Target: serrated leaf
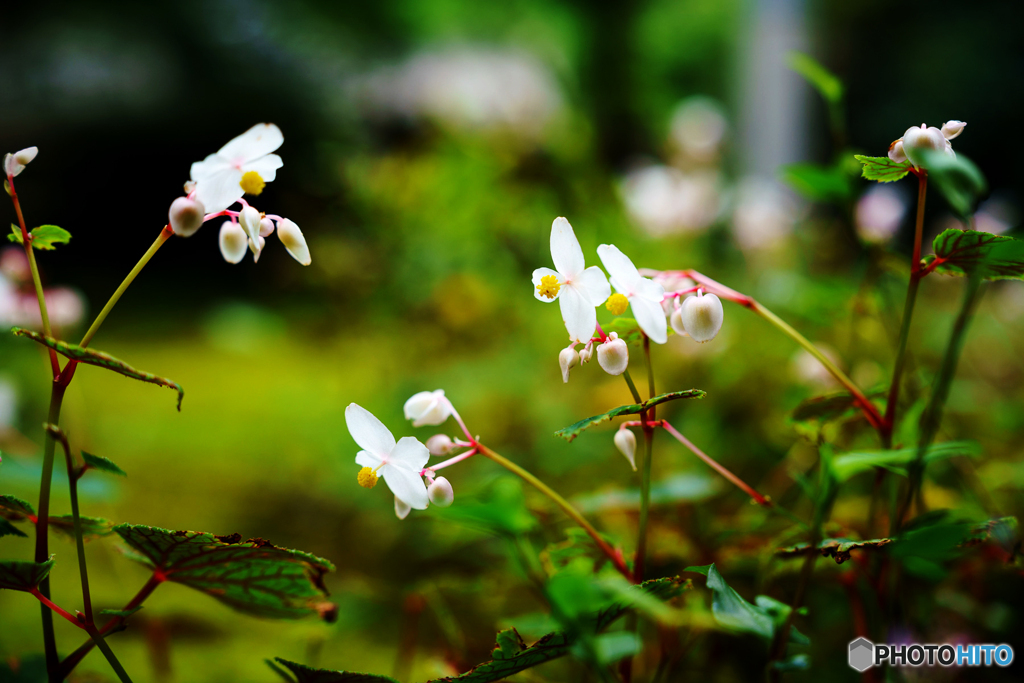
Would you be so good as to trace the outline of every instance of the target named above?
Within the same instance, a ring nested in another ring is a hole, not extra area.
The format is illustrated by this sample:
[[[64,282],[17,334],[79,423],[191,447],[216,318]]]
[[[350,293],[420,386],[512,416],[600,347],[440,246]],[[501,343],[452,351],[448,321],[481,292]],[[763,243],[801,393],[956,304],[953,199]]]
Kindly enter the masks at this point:
[[[124,477],[128,476],[123,470],[112,461],[105,457],[95,455],[82,451],[81,454],[88,468],[95,469]]]
[[[849,177],[841,166],[827,166],[811,163],[794,163],[780,167],[779,173],[782,180],[803,196],[812,201],[826,202],[847,199],[851,193],[851,185]]]
[[[20,521],[26,519],[31,519],[36,517],[35,511],[29,503],[12,495],[6,494],[0,496],[0,517],[13,521]]]
[[[15,327],[11,329],[15,335],[27,337],[62,354],[66,357],[75,361],[108,369],[128,377],[141,381],[171,388],[177,391],[178,395],[177,409],[180,413],[184,393],[183,388],[178,384],[168,379],[134,369],[124,362],[106,353],[82,347],[48,337],[27,329]]]
[[[963,218],[967,218],[972,215],[979,200],[987,191],[987,183],[983,175],[976,165],[963,155],[952,156],[941,151],[924,151],[922,164],[927,170],[928,180],[945,198],[953,211]]]
[[[519,637],[513,628],[499,633],[492,660],[478,665],[469,671],[456,676],[433,679],[427,683],[488,683],[501,680],[519,672],[563,656],[569,652],[576,639],[561,631],[549,633],[534,643],[519,650],[513,655],[508,656],[516,644],[514,639]],[[678,577],[648,580],[636,586],[631,586],[628,590],[641,592],[664,601],[676,596],[683,590],[683,580]],[[594,629],[601,632],[629,609],[625,601],[617,601],[592,617]]]
[[[117,617],[123,619],[128,617],[143,609],[143,605],[139,605],[129,610],[119,610],[105,609],[100,611],[99,614],[105,616]]]
[[[796,51],[791,51],[787,57],[788,66],[803,77],[829,102],[835,104],[842,101],[844,90],[843,84],[840,79],[809,55]]]
[[[982,232],[950,228],[946,230],[936,237],[933,243],[934,256],[930,255],[925,260],[927,267],[942,273],[957,275],[977,274],[984,279],[1024,279],[1024,240]]]
[[[887,157],[870,157],[862,155],[854,155],[855,159],[862,163],[862,177],[866,179],[881,182],[891,182],[899,180],[910,172],[911,166],[910,162],[898,163],[893,161]]]
[[[811,398],[802,401],[793,411],[790,419],[799,422],[815,419],[824,422],[839,418],[848,413],[860,409],[855,397],[847,392],[840,392]],[[883,395],[884,392],[875,392],[868,394],[868,399]]]
[[[894,539],[887,538],[858,541],[845,538],[830,538],[822,540],[816,547],[822,556],[834,558],[836,564],[841,564],[850,559],[851,551],[861,549],[876,549],[884,547],[894,542]],[[776,550],[776,555],[784,558],[809,554],[811,546],[807,543],[801,543],[792,546]]]
[[[47,576],[54,564],[53,556],[45,562],[41,563],[18,561],[0,561],[0,589],[8,589],[28,592],[37,587],[40,582]]]
[[[707,577],[707,587],[713,592],[712,611],[717,622],[728,630],[755,634],[769,641],[773,638],[778,624],[777,618],[778,602],[773,600],[771,610],[765,606],[752,604],[748,602],[726,583],[713,562],[709,565],[688,567],[683,571],[700,573]],[[810,644],[809,639],[794,628],[790,628],[789,641],[796,644]]]
[[[687,398],[703,398],[707,393],[701,390],[691,389],[692,390],[670,392],[656,396],[640,404],[633,404],[620,406],[602,414],[586,418],[574,424],[555,432],[555,435],[565,439],[570,442],[586,429],[610,420],[615,417],[631,414],[638,414],[653,406],[669,401]]]
[[[0,517],[0,537],[6,536],[10,535],[11,536],[26,537],[28,536],[12,524],[6,519]]]
[[[37,249],[48,250],[54,250],[57,244],[65,244],[69,242],[71,238],[71,234],[66,230],[55,225],[42,225],[31,230],[32,240],[32,246]]]
[[[323,582],[324,575],[335,568],[329,561],[301,551],[280,548],[262,539],[251,539],[242,543],[240,535],[220,536],[194,531],[174,531],[141,525],[122,524],[113,528],[134,552],[132,557],[159,571],[168,580],[194,588],[240,611],[259,616],[278,618],[298,618],[316,613],[330,620],[336,612],[325,599],[328,594]]]
[[[275,662],[288,669],[295,676],[294,683],[400,683],[395,679],[387,676],[371,674],[316,669],[280,658],[274,658]],[[280,669],[268,659],[267,664],[281,675]]]
[[[83,538],[87,540],[110,535],[113,531],[114,523],[106,519],[84,516],[80,516]],[[56,532],[70,540],[75,540],[75,534],[72,514],[52,516],[48,518],[48,525]]]
[[[906,449],[853,452],[837,456],[833,460],[832,469],[838,482],[845,481],[861,473],[874,470],[875,467],[882,467],[899,474],[905,473],[901,466],[911,463],[917,457],[917,448],[904,448]],[[931,445],[926,452],[924,460],[928,463],[960,455],[976,456],[981,453],[979,443],[971,441],[955,441]]]

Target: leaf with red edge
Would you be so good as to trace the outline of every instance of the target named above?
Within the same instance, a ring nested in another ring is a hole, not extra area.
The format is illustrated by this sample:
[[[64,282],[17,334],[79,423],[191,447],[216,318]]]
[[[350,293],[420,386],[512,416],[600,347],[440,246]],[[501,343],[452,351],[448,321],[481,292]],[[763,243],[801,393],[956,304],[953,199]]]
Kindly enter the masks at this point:
[[[966,275],[975,274],[984,279],[1024,279],[1024,240],[984,232],[954,229],[946,230],[936,237],[933,243],[934,254],[925,258],[926,269],[953,275]]]
[[[305,552],[278,547],[262,539],[250,539],[243,542],[240,535],[220,536],[194,531],[174,531],[142,525],[122,524],[113,528],[131,548],[131,557],[151,567],[168,581],[182,584],[203,592],[237,610],[259,616],[275,618],[300,618],[314,613],[330,622],[337,614],[336,606],[326,600],[328,593],[323,582],[324,575],[335,568],[330,562]]]

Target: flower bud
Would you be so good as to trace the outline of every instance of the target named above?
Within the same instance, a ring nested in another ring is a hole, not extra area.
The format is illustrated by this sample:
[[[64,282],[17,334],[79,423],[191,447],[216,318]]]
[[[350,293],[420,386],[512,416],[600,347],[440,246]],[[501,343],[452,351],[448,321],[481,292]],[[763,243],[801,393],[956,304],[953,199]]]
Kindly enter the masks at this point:
[[[446,455],[454,446],[452,439],[448,436],[444,434],[436,434],[427,439],[426,446],[431,455],[437,456]]]
[[[562,350],[559,354],[559,363],[564,384],[568,382],[570,370],[578,364],[580,360],[579,354],[575,351],[574,347],[570,346]]]
[[[275,226],[274,222],[269,218],[263,217],[260,222],[260,226],[259,235],[265,238],[269,236],[274,232]]]
[[[425,391],[417,393],[408,399],[404,405],[404,414],[406,418],[412,420],[414,428],[426,425],[439,425],[445,422],[451,414],[450,404],[444,395],[444,391],[440,389],[433,392]]]
[[[686,298],[681,307],[681,320],[686,331],[695,341],[702,343],[712,340],[720,331],[724,318],[724,311],[720,299],[714,294],[704,294],[698,291],[698,296]]]
[[[259,211],[251,206],[245,206],[241,211],[239,217],[239,223],[248,237],[250,249],[258,256],[258,239],[260,235],[260,226],[262,218]]]
[[[916,166],[922,167],[928,153],[933,152],[944,152],[953,155],[952,149],[943,135],[942,131],[937,128],[923,125],[919,127],[913,127],[907,130],[903,137],[903,150],[908,160]]]
[[[284,219],[277,225],[277,230],[279,238],[290,255],[301,264],[307,266],[311,264],[311,257],[307,244],[301,231],[297,225],[292,221],[288,219]]]
[[[396,496],[395,499],[395,512],[398,519],[403,520],[408,516],[411,509],[411,507],[403,501]]]
[[[14,154],[14,158],[17,163],[23,166],[27,165],[37,156],[38,148],[34,146],[26,148],[19,151]]]
[[[257,235],[257,240],[255,243],[251,240],[248,241],[248,245],[254,256],[254,263],[257,263],[265,246],[265,239],[261,236]]]
[[[13,154],[7,153],[4,158],[4,171],[5,175],[12,177],[19,175],[24,169],[26,165],[34,159],[38,151],[38,147],[29,147],[21,150]]]
[[[620,375],[627,369],[628,363],[628,348],[626,342],[618,337],[617,333],[612,332],[607,341],[598,346],[597,351],[599,365],[607,372],[612,375]]]
[[[673,310],[670,317],[670,324],[673,330],[678,334],[682,336],[689,336],[685,329],[682,317],[682,306]]]
[[[244,258],[247,247],[247,239],[245,231],[236,223],[229,221],[225,221],[220,228],[219,237],[219,242],[220,250],[224,259],[228,262],[233,264],[237,264]]]
[[[636,438],[633,432],[628,429],[620,429],[616,431],[613,441],[616,447],[626,458],[629,462],[635,472],[636,470],[635,458],[636,444]]]
[[[967,123],[956,120],[951,120],[942,125],[941,132],[946,140],[951,140],[959,136],[963,131]]]
[[[891,143],[888,153],[889,159],[896,163],[904,163],[907,159],[904,149],[903,139],[902,138]]]
[[[175,234],[181,237],[188,237],[195,233],[202,225],[204,221],[205,209],[202,203],[196,200],[185,197],[179,197],[172,202],[169,211],[169,223]]]
[[[580,364],[588,363],[591,359],[593,351],[593,347],[588,343],[579,353]]]
[[[439,507],[447,507],[453,504],[454,498],[454,494],[453,489],[449,481],[444,477],[438,477],[427,488],[428,497],[431,503]]]

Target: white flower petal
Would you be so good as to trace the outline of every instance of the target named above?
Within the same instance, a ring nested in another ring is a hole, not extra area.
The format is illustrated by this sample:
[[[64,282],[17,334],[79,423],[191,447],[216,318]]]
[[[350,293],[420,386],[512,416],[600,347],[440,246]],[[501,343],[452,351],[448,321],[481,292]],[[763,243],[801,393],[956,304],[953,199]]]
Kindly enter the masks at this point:
[[[604,303],[611,294],[611,287],[603,271],[597,266],[591,266],[583,271],[574,281],[572,285],[581,296],[592,305],[596,307]]]
[[[345,418],[348,429],[353,438],[361,448],[381,458],[389,456],[395,447],[396,443],[392,433],[374,416],[369,411],[352,402],[345,410]]]
[[[283,161],[280,156],[272,153],[242,165],[241,170],[243,174],[250,171],[254,171],[258,173],[264,182],[272,182],[276,177],[276,170],[283,166]]]
[[[280,147],[283,142],[283,135],[280,130],[275,124],[262,123],[254,126],[244,133],[230,141],[219,150],[218,154],[231,162],[246,163],[273,152]]]
[[[562,216],[553,221],[550,240],[551,255],[556,270],[567,278],[572,279],[584,270],[585,262],[582,250],[569,222]]]
[[[418,473],[389,463],[382,468],[380,472],[385,482],[397,498],[413,509],[422,510],[428,508],[428,497],[425,483]]]
[[[193,163],[190,170],[190,176],[192,181],[198,182],[208,178],[222,173],[225,171],[234,168],[225,159],[216,154],[210,154],[202,161]]]
[[[302,233],[298,226],[292,221],[288,219],[284,219],[278,223],[277,235],[286,249],[291,256],[302,265],[307,266],[311,264],[311,257],[308,246]]]
[[[220,228],[219,237],[219,242],[220,250],[224,259],[228,262],[234,264],[238,263],[243,259],[247,249],[247,238],[244,230],[239,226],[231,221],[225,221]]]
[[[532,277],[533,289],[533,293],[536,299],[548,303],[558,299],[561,293],[561,288],[564,284],[564,277],[556,271],[549,268],[539,268],[533,271]],[[552,299],[541,295],[538,288],[541,284],[541,279],[546,276],[554,276],[559,283],[560,287],[559,291]]]
[[[388,459],[388,466],[400,467],[417,472],[423,469],[429,459],[430,455],[427,447],[414,437],[403,437],[397,442]]]
[[[645,277],[641,277],[637,284],[634,292],[634,296],[661,303],[664,297],[665,291],[662,284]]]
[[[637,269],[629,258],[613,245],[602,244],[597,248],[597,252],[609,275],[612,286],[621,293],[627,296],[631,296],[641,277]]]
[[[561,312],[570,340],[582,343],[586,343],[592,338],[597,322],[595,307],[584,299],[582,295],[572,286],[566,286],[561,290],[560,305]]]
[[[220,172],[209,175],[201,179],[193,178],[197,182],[195,198],[202,203],[208,213],[217,213],[224,210],[241,198],[244,192],[240,184],[242,171],[234,168],[226,168]]]
[[[631,297],[630,303],[634,316],[638,324],[647,336],[656,343],[663,344],[667,342],[667,324],[666,317],[660,303],[639,297]]]
[[[403,520],[407,517],[411,510],[411,508],[399,498],[395,495],[395,512],[398,519]]]
[[[362,467],[370,467],[371,469],[375,469],[380,466],[381,460],[379,457],[370,452],[365,450],[360,450],[355,457],[355,462]]]

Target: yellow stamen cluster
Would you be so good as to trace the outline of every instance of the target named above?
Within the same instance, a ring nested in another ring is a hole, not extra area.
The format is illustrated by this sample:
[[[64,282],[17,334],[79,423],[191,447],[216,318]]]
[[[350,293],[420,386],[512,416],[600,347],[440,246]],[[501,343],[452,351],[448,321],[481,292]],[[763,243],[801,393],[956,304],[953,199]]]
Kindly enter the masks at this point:
[[[541,278],[541,282],[537,287],[540,296],[550,299],[554,299],[557,295],[561,286],[557,278],[553,275],[546,275]]]
[[[629,304],[628,298],[624,295],[620,293],[614,293],[606,301],[605,305],[608,310],[615,315],[620,315],[625,311]]]
[[[246,194],[255,195],[259,195],[265,187],[266,183],[256,171],[249,171],[244,173],[240,181],[240,186]]]
[[[363,467],[359,472],[357,476],[357,480],[360,486],[369,489],[374,487],[377,483],[379,478],[372,468],[368,467]]]

